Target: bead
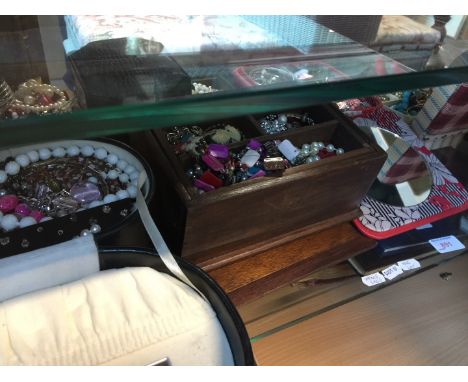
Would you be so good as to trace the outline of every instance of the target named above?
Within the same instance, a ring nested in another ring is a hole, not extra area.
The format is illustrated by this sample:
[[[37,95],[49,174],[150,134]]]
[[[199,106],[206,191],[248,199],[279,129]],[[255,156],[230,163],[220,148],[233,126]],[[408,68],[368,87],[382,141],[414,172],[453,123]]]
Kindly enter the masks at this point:
[[[41,223],[47,221],[51,220],[53,219],[49,216],[46,216],[40,220]]]
[[[37,162],[39,159],[39,153],[37,151],[33,150],[34,151],[30,151],[26,154],[31,162]]]
[[[110,179],[117,179],[119,177],[119,173],[115,170],[111,170],[107,173],[107,177]]]
[[[339,155],[343,154],[344,152],[345,151],[341,148],[337,148],[339,149],[336,149],[336,154]]]
[[[310,151],[310,155],[316,155],[319,151],[318,147],[311,147]]]
[[[309,151],[311,150],[311,146],[308,144],[303,144],[301,150],[304,151]]]
[[[94,152],[94,148],[93,147],[89,145],[86,145],[81,148],[81,154],[86,157],[92,156]]]
[[[9,175],[14,175],[18,174],[20,170],[20,166],[17,162],[13,161],[11,161],[7,163],[5,167],[5,172]]]
[[[36,224],[37,224],[37,222],[33,217],[27,216],[28,217],[23,217],[19,222],[19,227],[22,228]]]
[[[136,186],[130,185],[132,186],[128,186],[126,190],[127,190],[131,198],[136,198],[138,189],[137,188]]]
[[[240,162],[241,164],[245,164],[247,167],[251,167],[255,165],[255,164],[258,160],[260,158],[260,154],[257,151],[250,149],[241,157]]]
[[[44,216],[41,211],[35,210],[31,211],[31,212],[29,216],[33,218],[38,222],[40,222],[43,218]]]
[[[202,154],[202,159],[205,164],[213,170],[216,171],[223,171],[224,169],[224,165],[217,159],[208,154],[204,154],[203,156]],[[259,155],[259,154],[255,152],[255,153]]]
[[[124,169],[125,173],[126,173],[130,175],[132,172],[136,171],[135,167],[131,165],[129,165]]]
[[[306,163],[312,163],[316,161],[315,157],[313,156],[311,156],[306,159]]]
[[[81,231],[80,236],[83,237],[91,235],[91,232],[87,229],[85,229]]]
[[[72,198],[81,203],[89,203],[95,200],[99,200],[101,198],[101,194],[98,187],[94,184],[89,182],[83,183],[78,183],[72,186],[70,190],[70,194]]]
[[[23,154],[16,156],[15,161],[22,167],[27,167],[30,163],[29,157],[27,155]]]
[[[129,198],[130,196],[128,191],[126,190],[119,190],[116,194],[116,195],[119,200]]]
[[[97,224],[92,224],[90,228],[90,232],[93,234],[97,234],[97,233],[101,232],[101,226]]]
[[[43,148],[39,150],[39,156],[41,160],[46,160],[50,158],[51,157],[51,153],[49,149],[45,148]]]
[[[117,166],[120,170],[124,171],[124,170],[128,165],[128,163],[124,160],[119,160],[116,165],[117,165]]]
[[[8,177],[6,172],[2,170],[0,170],[0,184],[4,183],[7,180],[7,176]]]
[[[103,201],[105,204],[114,202],[118,200],[116,195],[112,194],[109,194],[104,197]]]
[[[90,182],[94,184],[97,184],[98,182],[97,178],[95,177],[89,177],[88,180],[88,182]]]
[[[14,211],[14,210],[18,204],[18,198],[14,195],[7,195],[0,197],[0,211],[4,213],[6,213]]]
[[[97,201],[92,201],[88,206],[88,208],[92,208],[100,206],[104,203],[103,202],[99,200],[95,200]]]
[[[109,154],[106,159],[107,162],[112,165],[116,165],[119,160],[117,156],[118,155],[113,154]]]
[[[207,148],[209,154],[214,157],[220,159],[227,159],[229,155],[229,150],[227,146],[226,145],[218,144],[209,144]]]
[[[138,171],[133,171],[135,172],[132,172],[129,176],[131,180],[133,180],[138,179],[140,174],[139,173]]]
[[[296,157],[298,156],[300,151],[288,140],[286,139],[281,142],[277,147],[280,152],[290,161],[293,162]]]
[[[61,147],[56,147],[58,148],[53,149],[52,154],[55,157],[60,158],[65,156],[66,154],[65,149]]]
[[[2,217],[0,220],[0,227],[4,229],[5,231],[9,231],[17,227],[18,223],[18,221],[17,217],[13,214],[5,214],[7,215],[2,215]]]
[[[4,216],[0,222],[0,226],[6,231],[10,231],[14,229],[18,226],[18,220],[16,216],[12,214],[9,214]]]
[[[108,155],[108,151],[101,147],[95,150],[94,154],[96,158],[101,160],[105,159]]]
[[[75,145],[72,145],[66,149],[67,154],[72,157],[75,156],[79,155],[80,151],[79,147]]]
[[[320,149],[324,148],[324,144],[322,142],[318,142],[317,145],[318,148]]]
[[[4,196],[7,195],[7,191],[4,189],[0,189],[0,196]]]
[[[24,217],[30,215],[31,211],[28,205],[24,203],[19,203],[15,208],[15,213],[17,213],[19,215]]]
[[[35,97],[34,97],[30,95],[26,95],[23,100],[24,104],[29,105],[33,105],[37,102],[36,101]]]
[[[278,117],[278,121],[283,124],[286,124],[288,120],[286,115],[282,114],[281,113]]]
[[[333,152],[335,149],[335,148],[333,144],[329,144],[326,146],[326,150],[329,152]]]
[[[127,183],[129,180],[129,176],[127,174],[123,173],[119,175],[119,181],[122,183]],[[193,171],[192,172],[193,174]]]

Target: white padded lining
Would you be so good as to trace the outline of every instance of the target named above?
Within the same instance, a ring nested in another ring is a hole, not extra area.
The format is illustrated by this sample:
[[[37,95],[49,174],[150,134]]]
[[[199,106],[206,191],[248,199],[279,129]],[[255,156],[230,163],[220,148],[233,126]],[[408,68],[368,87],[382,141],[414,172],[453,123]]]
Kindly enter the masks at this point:
[[[227,339],[214,311],[196,292],[173,277],[145,267],[102,271],[75,282],[31,293],[0,303],[0,365],[145,365],[166,357],[175,365],[233,365],[233,359]]]

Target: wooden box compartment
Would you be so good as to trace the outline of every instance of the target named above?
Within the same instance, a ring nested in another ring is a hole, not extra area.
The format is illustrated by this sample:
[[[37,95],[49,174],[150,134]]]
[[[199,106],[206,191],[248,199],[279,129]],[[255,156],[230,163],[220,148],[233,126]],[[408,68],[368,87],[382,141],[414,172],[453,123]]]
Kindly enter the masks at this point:
[[[352,123],[333,107],[326,105],[309,108],[318,119],[323,118],[323,122],[290,130],[279,134],[265,135],[258,129],[255,122],[260,116],[252,116],[236,120],[235,126],[243,130],[250,137],[256,134],[256,139],[261,142],[277,139],[288,139],[297,146],[314,141],[322,141],[326,144],[330,143],[345,150],[344,154],[324,159],[313,163],[300,165],[286,169],[281,176],[257,178],[217,189],[200,195],[185,173],[188,162],[174,153],[174,147],[167,142],[165,129],[161,129],[145,132],[135,139],[138,148],[149,160],[156,174],[156,195],[153,206],[153,215],[172,251],[208,269],[224,264],[344,221],[349,221],[358,216],[360,202],[367,192],[384,162],[386,155],[378,146],[370,142],[353,127]],[[229,146],[232,150],[245,147],[246,141]]]

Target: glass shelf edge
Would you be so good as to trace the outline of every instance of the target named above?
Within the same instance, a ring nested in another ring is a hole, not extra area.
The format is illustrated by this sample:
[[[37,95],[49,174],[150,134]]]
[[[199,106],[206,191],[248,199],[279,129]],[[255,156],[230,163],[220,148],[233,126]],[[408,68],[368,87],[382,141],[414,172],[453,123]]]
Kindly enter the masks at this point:
[[[164,101],[154,104],[129,105],[113,107],[80,110],[69,114],[53,115],[46,117],[35,117],[0,122],[0,149],[27,144],[63,139],[90,138],[161,128],[178,125],[193,124],[243,115],[273,112],[304,107],[311,105],[380,94],[402,90],[438,86],[468,82],[468,67],[455,68],[352,80],[290,87],[251,90],[246,88],[244,93],[221,93]]]

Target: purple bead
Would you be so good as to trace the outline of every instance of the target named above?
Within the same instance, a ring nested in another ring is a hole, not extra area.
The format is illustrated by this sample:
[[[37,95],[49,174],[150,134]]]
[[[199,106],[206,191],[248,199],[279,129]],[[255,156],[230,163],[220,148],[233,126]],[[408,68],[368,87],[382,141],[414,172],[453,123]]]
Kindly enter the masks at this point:
[[[15,208],[15,213],[23,217],[29,216],[31,212],[31,211],[27,204],[23,203],[19,203]]]
[[[260,170],[255,173],[249,177],[251,178],[249,179],[260,177],[262,177],[266,175],[265,171],[264,171],[260,169]]]
[[[40,222],[44,216],[41,212],[37,210],[32,210],[29,216],[33,218],[38,222]]]
[[[5,195],[1,197],[0,198],[0,212],[5,213],[7,213],[13,211],[18,204],[18,198],[14,195]]]
[[[257,150],[257,149],[261,148],[261,143],[259,142],[255,139],[252,139],[248,142],[247,147],[253,150]]]
[[[70,195],[77,201],[81,203],[89,203],[93,201],[101,199],[101,194],[98,187],[94,184],[89,182],[81,183],[76,184],[72,187],[70,191]]]
[[[212,156],[208,154],[204,154],[202,157],[203,162],[213,170],[216,171],[223,171],[224,169],[224,167],[222,163]]]
[[[227,159],[229,155],[229,151],[227,146],[226,145],[218,144],[209,144],[208,147],[208,153],[212,156],[216,158],[225,159]]]
[[[207,192],[211,191],[215,189],[215,187],[207,183],[202,181],[199,179],[195,179],[194,183],[195,187],[196,187],[206,192]]]

